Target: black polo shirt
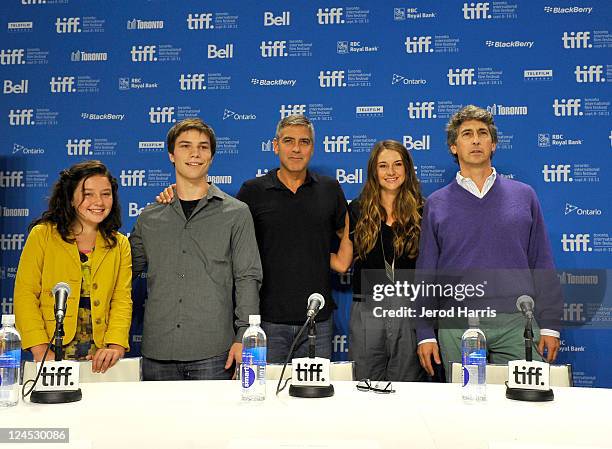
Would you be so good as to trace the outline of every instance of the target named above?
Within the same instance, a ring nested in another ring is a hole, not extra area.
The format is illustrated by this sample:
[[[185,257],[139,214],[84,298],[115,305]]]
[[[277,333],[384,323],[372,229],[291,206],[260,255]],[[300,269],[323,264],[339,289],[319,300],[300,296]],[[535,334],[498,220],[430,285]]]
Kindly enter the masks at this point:
[[[263,268],[263,281],[260,292],[260,310],[263,320],[276,323],[295,324],[304,323],[306,316],[307,300],[310,294],[317,292],[324,296],[326,305],[316,318],[321,321],[329,318],[335,306],[331,293],[330,278],[330,248],[337,230],[343,228],[347,207],[345,198],[339,183],[332,178],[307,172],[305,183],[294,193],[278,180],[276,168],[264,176],[246,181],[236,197],[248,205],[253,217],[258,245]]]

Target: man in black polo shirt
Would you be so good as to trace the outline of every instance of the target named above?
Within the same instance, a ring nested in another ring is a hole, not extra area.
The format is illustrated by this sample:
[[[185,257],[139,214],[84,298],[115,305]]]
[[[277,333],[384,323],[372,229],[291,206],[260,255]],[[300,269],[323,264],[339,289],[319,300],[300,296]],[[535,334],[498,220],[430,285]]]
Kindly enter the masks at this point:
[[[345,223],[346,201],[339,183],[334,179],[313,173],[307,168],[314,151],[314,127],[307,117],[299,115],[291,115],[278,122],[274,144],[274,151],[279,157],[280,167],[270,171],[264,176],[246,181],[236,197],[248,205],[254,220],[256,236],[263,267],[263,282],[260,292],[260,310],[262,317],[262,326],[268,338],[268,363],[281,363],[285,361],[293,340],[306,318],[307,298],[314,292],[321,293],[325,299],[325,306],[317,316],[317,356],[331,358],[333,329],[331,316],[335,305],[331,295],[330,276],[330,247],[335,235],[341,236]],[[305,334],[296,347],[295,357],[307,357],[308,347]]]

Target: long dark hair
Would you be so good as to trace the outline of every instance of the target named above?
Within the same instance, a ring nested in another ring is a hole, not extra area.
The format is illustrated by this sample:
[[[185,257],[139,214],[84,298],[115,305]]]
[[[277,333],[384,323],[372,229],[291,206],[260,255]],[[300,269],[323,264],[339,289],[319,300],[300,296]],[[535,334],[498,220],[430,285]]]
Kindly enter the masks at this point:
[[[396,152],[400,155],[405,169],[406,177],[393,204],[393,215],[395,220],[392,226],[394,236],[393,241],[394,251],[397,256],[405,254],[412,258],[416,257],[418,253],[421,215],[420,211],[424,203],[418,180],[415,173],[413,160],[405,147],[399,142],[392,140],[385,140],[376,143],[371,151],[367,167],[367,179],[359,198],[361,213],[356,225],[354,237],[356,253],[359,258],[363,260],[374,247],[381,227],[381,222],[387,220],[387,213],[382,205],[380,196],[381,188],[376,174],[378,158],[382,150],[391,150]]]
[[[121,214],[118,195],[118,183],[104,164],[96,160],[88,160],[76,164],[71,167],[60,172],[60,177],[54,185],[47,210],[30,224],[29,231],[38,224],[45,223],[55,224],[58,232],[64,241],[74,244],[75,240],[70,226],[77,220],[77,212],[72,203],[75,191],[79,183],[83,179],[82,190],[84,194],[84,181],[93,176],[105,176],[111,184],[113,202],[110,213],[97,227],[109,248],[115,247],[117,243],[116,233],[121,226]]]

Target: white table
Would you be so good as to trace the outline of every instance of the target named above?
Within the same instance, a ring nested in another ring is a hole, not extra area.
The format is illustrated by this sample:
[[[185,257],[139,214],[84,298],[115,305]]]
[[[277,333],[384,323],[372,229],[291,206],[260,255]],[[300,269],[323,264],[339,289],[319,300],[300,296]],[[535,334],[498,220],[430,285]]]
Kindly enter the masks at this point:
[[[96,449],[203,448],[243,448],[246,440],[254,440],[251,448],[299,447],[412,448],[492,448],[532,448],[527,443],[538,443],[536,447],[564,449],[571,447],[612,447],[612,389],[555,388],[555,401],[547,403],[525,403],[506,400],[503,386],[488,386],[488,402],[475,405],[463,404],[458,384],[431,384],[403,383],[393,384],[398,393],[387,395],[356,391],[355,382],[335,382],[336,396],[325,399],[302,399],[289,397],[286,389],[278,398],[274,394],[276,385],[269,382],[266,402],[241,404],[238,381],[183,381],[178,382],[103,383],[82,384],[83,401],[69,404],[44,405],[21,402],[16,408],[0,409],[0,427],[69,427],[71,442],[91,442],[82,446]],[[26,445],[13,445],[25,449]],[[74,445],[63,445],[65,449]]]

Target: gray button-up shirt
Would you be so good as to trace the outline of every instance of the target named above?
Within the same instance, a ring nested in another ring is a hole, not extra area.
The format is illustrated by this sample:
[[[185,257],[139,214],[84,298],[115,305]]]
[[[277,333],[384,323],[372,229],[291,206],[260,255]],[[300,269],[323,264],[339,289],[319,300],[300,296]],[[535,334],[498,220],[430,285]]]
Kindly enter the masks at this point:
[[[176,192],[171,204],[153,204],[146,207],[138,218],[130,237],[134,276],[148,270],[147,280],[148,296],[145,306],[142,352],[146,357],[161,360],[194,361],[219,355],[227,351],[233,342],[240,342],[251,314],[259,314],[259,288],[263,277],[252,218],[247,206],[211,184],[206,197],[201,199],[190,217],[186,219]],[[235,306],[231,295],[235,287]],[[235,325],[238,331],[234,332],[233,319],[235,313]]]

